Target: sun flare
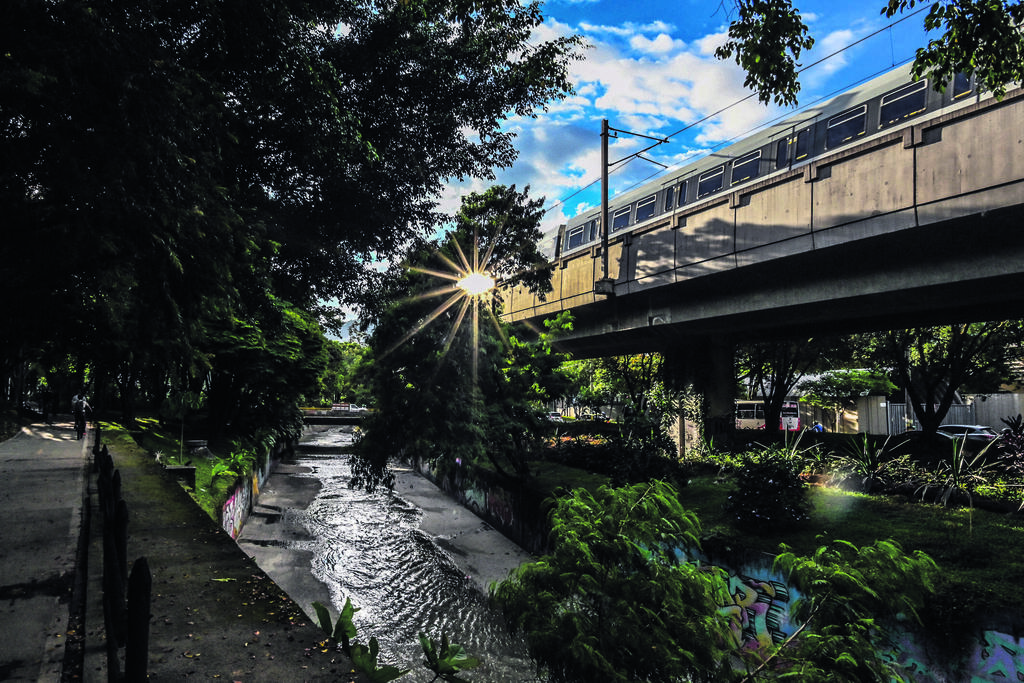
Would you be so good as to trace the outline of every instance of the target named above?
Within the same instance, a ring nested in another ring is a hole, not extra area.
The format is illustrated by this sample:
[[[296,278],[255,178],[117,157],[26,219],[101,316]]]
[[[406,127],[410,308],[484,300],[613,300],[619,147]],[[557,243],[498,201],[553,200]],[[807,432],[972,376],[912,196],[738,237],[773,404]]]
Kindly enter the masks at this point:
[[[496,280],[486,273],[478,272],[471,272],[457,281],[456,286],[472,296],[479,296],[488,292],[496,286]]]
[[[439,251],[434,256],[444,263],[444,269],[438,269],[410,266],[411,270],[449,283],[412,297],[414,301],[444,296],[443,301],[385,352],[389,353],[413,337],[430,324],[451,310],[453,318],[443,346],[442,356],[447,354],[464,319],[469,318],[466,322],[471,325],[472,343],[471,369],[474,384],[477,380],[480,333],[479,329],[481,312],[492,321],[500,337],[507,343],[490,304],[490,299],[498,283],[488,268],[492,254],[490,249],[481,255],[479,248],[479,241],[475,233],[469,259],[458,241],[453,238],[451,242],[458,262]]]

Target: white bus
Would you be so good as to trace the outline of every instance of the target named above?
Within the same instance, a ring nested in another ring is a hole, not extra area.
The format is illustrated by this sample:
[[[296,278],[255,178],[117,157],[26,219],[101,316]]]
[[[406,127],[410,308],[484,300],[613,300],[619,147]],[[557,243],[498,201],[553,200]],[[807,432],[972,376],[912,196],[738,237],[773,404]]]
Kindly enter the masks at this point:
[[[763,429],[765,425],[764,400],[736,400],[735,405],[735,429]],[[799,431],[802,427],[798,402],[788,400],[783,403],[780,420],[780,430],[789,431]]]

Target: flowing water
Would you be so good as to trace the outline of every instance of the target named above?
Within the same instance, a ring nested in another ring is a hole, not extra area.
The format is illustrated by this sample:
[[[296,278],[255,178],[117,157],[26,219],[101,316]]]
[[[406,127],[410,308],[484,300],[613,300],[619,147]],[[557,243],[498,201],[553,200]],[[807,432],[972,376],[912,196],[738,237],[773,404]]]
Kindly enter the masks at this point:
[[[434,674],[421,666],[423,657],[417,636],[422,631],[439,642],[442,632],[483,662],[480,667],[464,672],[468,681],[518,682],[539,680],[521,638],[510,634],[499,613],[489,607],[483,594],[461,571],[449,555],[417,528],[422,511],[398,496],[386,492],[371,494],[349,488],[348,456],[309,452],[308,445],[332,451],[352,437],[335,429],[317,435],[315,441],[303,441],[303,451],[296,457],[322,485],[320,493],[298,521],[313,537],[312,573],[331,589],[334,616],[348,597],[359,610],[354,617],[360,643],[375,635],[381,646],[380,662],[412,670],[400,681],[430,681]]]

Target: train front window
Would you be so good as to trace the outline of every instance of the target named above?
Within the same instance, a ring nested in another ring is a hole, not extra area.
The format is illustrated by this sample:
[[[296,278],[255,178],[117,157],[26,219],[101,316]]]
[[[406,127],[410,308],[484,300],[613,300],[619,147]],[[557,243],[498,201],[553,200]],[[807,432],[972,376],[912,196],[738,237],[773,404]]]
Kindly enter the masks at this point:
[[[615,211],[613,216],[612,227],[612,232],[628,227],[630,218],[631,207],[626,207]]]
[[[731,184],[734,185],[746,180],[756,177],[759,173],[761,150],[757,150],[737,159],[733,164]]]
[[[706,196],[721,189],[724,181],[724,165],[699,176],[698,180],[697,195],[698,198]]]
[[[880,104],[880,127],[887,126],[925,111],[926,103],[927,80],[922,80],[907,85],[882,97]]]
[[[570,250],[583,245],[584,244],[585,230],[585,226],[581,225],[568,230],[566,234],[566,249]]]
[[[953,81],[953,98],[954,100],[970,94],[974,90],[971,86],[971,78],[970,74],[962,73],[957,72],[955,75]]]
[[[839,146],[866,132],[867,105],[865,104],[833,117],[827,122],[826,139],[826,148],[831,149]]]

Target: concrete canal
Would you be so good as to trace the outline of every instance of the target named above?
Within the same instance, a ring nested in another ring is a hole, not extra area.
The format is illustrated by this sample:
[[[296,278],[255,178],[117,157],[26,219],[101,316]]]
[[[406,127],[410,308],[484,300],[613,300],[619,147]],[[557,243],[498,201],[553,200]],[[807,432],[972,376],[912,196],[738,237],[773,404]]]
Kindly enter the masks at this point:
[[[351,442],[351,427],[309,427],[296,459],[271,476],[260,495],[259,503],[237,542],[310,614],[312,601],[322,602],[337,616],[347,597],[360,609],[355,618],[360,643],[375,635],[382,647],[381,661],[412,670],[402,681],[430,681],[434,675],[423,667],[417,633],[423,632],[438,640],[443,632],[484,663],[464,676],[471,681],[536,681],[535,669],[520,638],[509,633],[500,615],[486,604],[486,586],[507,576],[509,570],[532,557],[415,472],[397,468],[395,493],[371,493],[350,489],[348,457],[339,451]]]

